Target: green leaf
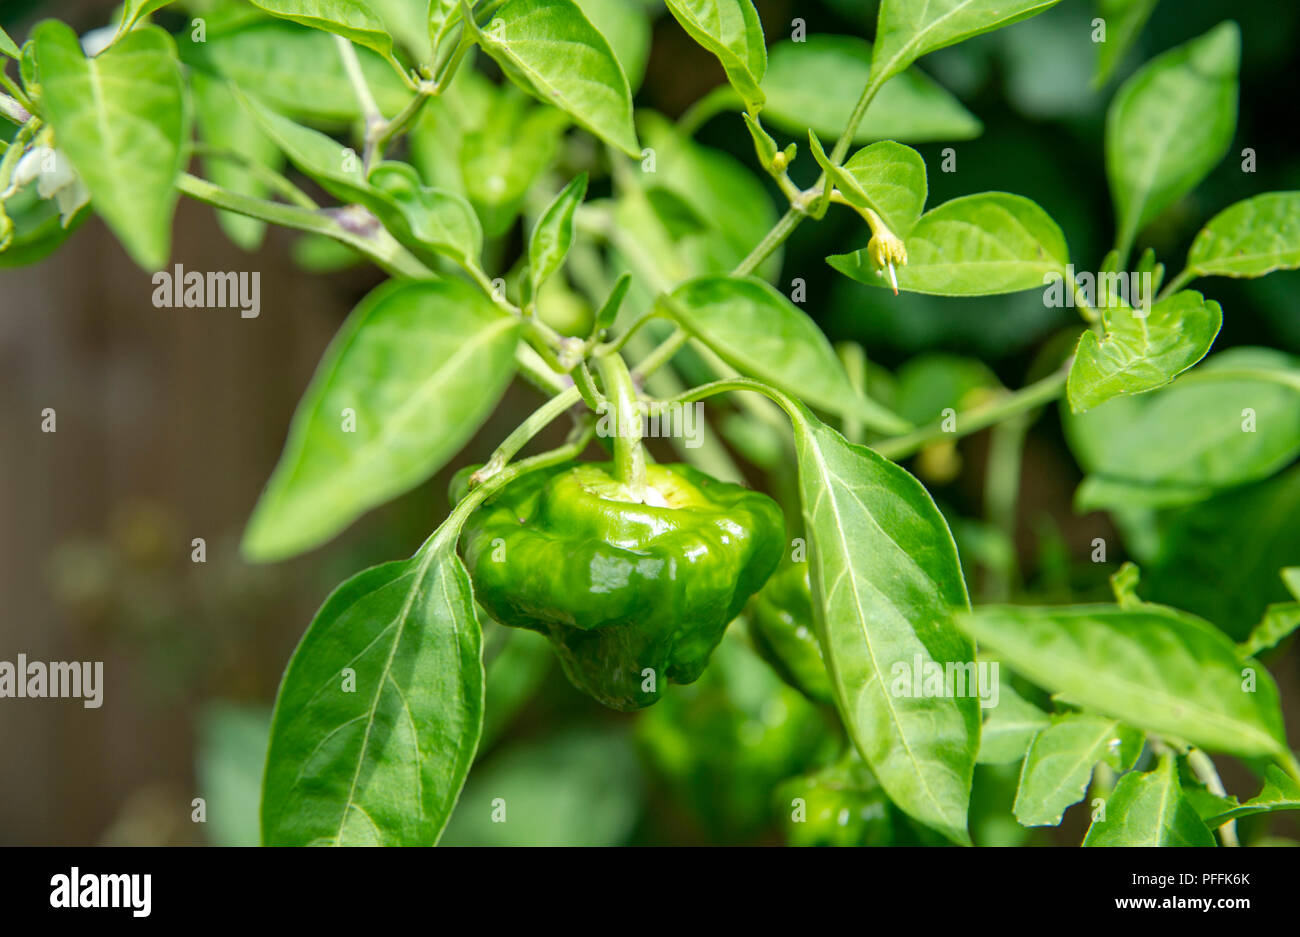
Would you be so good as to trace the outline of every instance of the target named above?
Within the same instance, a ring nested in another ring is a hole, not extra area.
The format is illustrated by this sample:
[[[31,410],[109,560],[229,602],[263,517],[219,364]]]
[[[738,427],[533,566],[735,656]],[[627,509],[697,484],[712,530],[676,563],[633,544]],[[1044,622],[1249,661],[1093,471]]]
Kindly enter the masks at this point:
[[[1156,494],[1187,494],[1183,501],[1200,499],[1216,490],[1267,477],[1293,460],[1300,451],[1300,362],[1282,353],[1263,349],[1237,348],[1211,356],[1194,372],[1172,385],[1148,394],[1113,399],[1083,414],[1066,415],[1064,423],[1071,449],[1085,471],[1109,483],[1112,494],[1131,498],[1134,485],[1157,489]],[[1120,503],[1093,495],[1091,507]],[[1163,504],[1177,503],[1179,498],[1163,497]]]
[[[640,813],[644,781],[637,750],[629,734],[616,728],[569,728],[559,733],[518,743],[497,753],[480,769],[475,769],[441,842],[447,846],[525,846],[606,847],[625,845],[635,829]],[[501,799],[507,806],[506,822],[499,822]]]
[[[1275,811],[1300,809],[1300,784],[1276,766],[1268,766],[1265,770],[1265,782],[1260,794],[1243,804],[1237,805],[1206,819],[1207,826],[1215,828],[1231,820],[1262,813],[1270,813]]]
[[[421,0],[417,3],[410,0],[365,0],[371,11],[382,24],[385,32],[407,49],[418,62],[429,64],[432,60],[431,35],[447,11],[458,9],[455,3],[444,0]]]
[[[476,264],[482,249],[483,233],[477,217],[470,205],[458,195],[422,185],[417,172],[405,163],[385,161],[378,164],[369,172],[368,181],[376,193],[365,202],[395,238],[426,263],[436,263],[434,255],[441,254],[450,257],[465,268]]]
[[[212,147],[237,154],[251,163],[278,171],[283,162],[281,151],[262,131],[248,110],[242,107],[224,80],[194,70],[190,76],[198,133]],[[206,178],[225,189],[259,198],[266,197],[267,186],[253,171],[237,162],[219,157],[211,157],[204,160]],[[264,222],[231,212],[217,211],[218,222],[232,241],[245,250],[253,251],[261,244],[266,226]]]
[[[1136,40],[1156,7],[1158,0],[1099,0],[1098,13],[1106,22],[1106,40],[1098,45],[1096,71],[1092,87],[1099,88],[1105,85]]]
[[[452,32],[455,27],[461,20],[461,12],[459,0],[428,0],[427,27],[429,44],[433,58],[437,60],[444,41]]]
[[[1036,203],[1015,194],[988,192],[953,199],[923,214],[905,240],[909,263],[896,271],[899,291],[949,296],[982,296],[1041,288],[1054,277],[1064,277],[1069,254],[1061,229]],[[827,258],[832,267],[855,280],[870,285],[887,287],[865,249]]]
[[[586,194],[588,181],[586,173],[582,173],[571,181],[555,198],[539,218],[530,236],[529,247],[530,280],[532,287],[532,295],[537,296],[543,283],[561,268],[572,244],[574,235],[573,226],[575,214]]]
[[[1132,767],[1143,747],[1143,736],[1116,720],[1088,713],[1069,713],[1051,716],[1050,725],[1034,738],[1024,760],[1014,807],[1015,818],[1024,826],[1059,826],[1065,810],[1085,797],[1095,764],[1104,761],[1119,773]]]
[[[953,665],[959,678],[975,660],[972,646],[952,624],[952,613],[969,605],[952,534],[925,488],[905,471],[867,448],[852,445],[797,404],[792,407],[804,521],[812,547],[811,577],[816,618],[841,717],[853,741],[894,803],[914,818],[960,843],[969,842],[966,822],[980,723],[978,688],[953,686],[953,695],[930,695],[900,682],[900,674]]]
[[[742,98],[750,113],[757,113],[764,105],[765,97],[760,87],[767,69],[767,52],[761,23],[751,0],[667,0],[668,9],[691,37],[719,59],[730,83]]]
[[[987,709],[982,728],[977,763],[992,765],[1017,763],[1026,756],[1034,739],[1050,722],[1048,714],[1019,695],[1000,674],[997,704]]]
[[[1243,755],[1276,755],[1287,750],[1276,686],[1260,665],[1243,657],[1224,634],[1200,618],[1169,608],[1147,604],[1137,608],[1097,605],[1038,607],[1016,606],[985,606],[957,621],[979,644],[982,651],[997,657],[1030,681],[1071,701],[1147,731],[1170,735],[1213,750]],[[1252,670],[1256,684],[1248,690],[1244,670]]]
[[[1206,300],[1196,291],[1183,291],[1153,305],[1146,316],[1119,301],[1101,310],[1105,335],[1099,338],[1095,331],[1085,331],[1080,338],[1067,383],[1068,400],[1074,412],[1083,412],[1115,397],[1142,393],[1165,385],[1199,361],[1208,353],[1222,325],[1222,312],[1218,303]]]
[[[1160,519],[1160,546],[1146,571],[1146,592],[1152,600],[1176,605],[1211,621],[1235,639],[1242,640],[1265,616],[1271,603],[1286,603],[1290,597],[1278,575],[1279,565],[1300,564],[1300,467],[1293,467],[1275,477],[1227,491],[1179,511],[1170,511]]]
[[[832,347],[816,324],[777,290],[757,278],[703,277],[681,285],[672,295],[674,300],[666,309],[688,331],[711,348],[722,359],[743,374],[765,381],[813,405],[837,414],[851,413],[869,427],[884,432],[905,432],[906,422],[854,390]]]
[[[763,118],[777,127],[802,138],[809,129],[828,139],[836,139],[848,124],[859,97],[870,76],[872,45],[865,40],[849,36],[809,35],[804,42],[784,41],[773,46],[768,72],[762,86],[767,99]],[[983,125],[951,93],[918,70],[911,70],[884,83],[853,136],[856,143],[887,139],[910,142],[969,139],[979,135]]]
[[[513,374],[518,322],[498,311],[479,290],[460,280],[432,282],[388,282],[369,294],[352,313],[323,357],[293,419],[283,454],[248,524],[242,548],[248,558],[261,562],[285,558],[325,542],[365,511],[423,482],[461,447],[491,411]]]
[[[413,558],[372,568],[341,584],[322,606],[289,663],[277,696],[263,790],[262,829],[266,845],[432,845],[437,842],[470,768],[482,726],[484,682],[481,641],[469,577],[454,550],[460,526],[450,522],[439,529]]]
[[[1217,845],[1211,831],[1183,794],[1172,755],[1164,755],[1155,771],[1144,773],[1132,772],[1121,778],[1105,806],[1105,817],[1090,824],[1083,846],[1191,846],[1208,847]]]
[[[0,26],[0,53],[9,57],[15,60],[19,60],[21,55],[19,48],[14,41],[4,29]]]
[[[1259,277],[1276,270],[1300,268],[1300,191],[1267,193],[1236,203],[1215,216],[1197,236],[1189,252],[1187,268],[1198,276],[1224,276],[1238,278]]]
[[[877,49],[872,68],[872,80],[882,81],[904,70],[919,57],[978,35],[1010,25],[1038,14],[1055,5],[1060,0],[927,0],[919,3],[914,0],[882,0],[878,17],[876,35]]]
[[[1199,183],[1223,157],[1231,143],[1236,124],[1238,67],[1240,58],[1240,33],[1236,24],[1228,20],[1198,38],[1157,57],[1124,83],[1108,110],[1106,129],[1106,164],[1118,220],[1120,245],[1128,245],[1144,226]]]
[[[393,40],[381,19],[364,0],[249,0],[253,5],[274,16],[337,35],[376,52],[388,60],[392,58]]]
[[[286,115],[332,125],[343,125],[361,118],[360,106],[330,35],[285,21],[262,21],[228,32],[209,32],[205,42],[193,42],[188,33],[179,38],[182,61],[194,70],[229,79],[235,85]],[[388,64],[368,49],[358,48],[357,55],[363,74],[381,112],[390,117],[398,113],[413,96]]]
[[[1300,602],[1273,603],[1266,607],[1264,616],[1241,646],[1242,654],[1253,656],[1277,646],[1300,626]]]
[[[587,130],[636,159],[641,155],[633,125],[631,95],[627,80],[608,42],[572,0],[509,0],[479,34],[480,44],[514,82],[540,100],[564,110]]]
[[[342,202],[365,204],[373,198],[373,192],[363,173],[361,158],[356,152],[323,133],[301,125],[267,107],[257,99],[234,88],[234,94],[262,130],[285,154],[291,163]]]
[[[177,199],[176,180],[184,168],[191,118],[174,43],[167,33],[156,27],[139,28],[94,59],[85,59],[77,35],[61,21],[44,21],[33,30],[31,41],[41,68],[44,114],[53,125],[58,149],[66,154],[91,194],[93,208],[109,225],[133,259],[147,271],[161,268],[169,257],[172,217]]]
[[[491,110],[483,126],[466,133],[459,155],[459,166],[468,196],[480,217],[487,235],[495,237],[505,233],[517,216],[526,193],[539,176],[554,160],[567,119],[563,113],[552,108],[533,107],[525,96],[511,87],[510,91],[490,101]]]
[[[592,334],[598,335],[613,326],[617,318],[619,311],[631,285],[631,274],[623,273],[619,277],[610,294],[593,319]]]
[[[725,273],[735,268],[779,220],[766,186],[748,167],[729,154],[700,144],[684,136],[669,121],[654,112],[641,112],[638,117],[643,143],[655,150],[656,172],[640,174],[656,211],[670,223],[681,260],[687,268],[686,274]],[[779,272],[780,256],[779,251],[757,270],[759,276],[770,279]],[[638,226],[625,228],[643,236]]]
[[[991,398],[1003,389],[997,375],[980,360],[951,354],[933,352],[910,357],[897,371],[897,385],[894,399],[899,412],[914,425],[920,426],[940,420],[945,409],[950,408],[958,412],[970,409]]]
[[[122,16],[118,28],[119,35],[127,32],[138,22],[159,9],[170,4],[173,0],[127,0],[122,6]]]
[[[619,62],[633,92],[639,88],[644,78],[652,40],[652,25],[650,19],[650,5],[655,0],[575,0],[589,20],[606,39]]]
[[[907,146],[891,141],[881,141],[858,151],[840,167],[831,165],[815,136],[812,140],[815,155],[824,170],[828,172],[843,196],[855,207],[869,209],[878,214],[892,232],[901,238],[906,238],[921,217],[928,191],[925,164],[919,153]]]

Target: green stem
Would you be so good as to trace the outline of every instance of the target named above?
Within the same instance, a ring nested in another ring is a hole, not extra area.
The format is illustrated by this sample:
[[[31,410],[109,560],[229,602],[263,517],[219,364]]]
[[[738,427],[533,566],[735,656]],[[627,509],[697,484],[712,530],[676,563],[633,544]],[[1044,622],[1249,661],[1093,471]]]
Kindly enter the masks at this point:
[[[641,499],[646,483],[646,461],[641,439],[642,431],[642,417],[638,404],[636,386],[621,355],[615,354],[596,359],[596,364],[604,386],[604,392],[614,409],[614,454],[615,478],[628,488],[634,498]]]
[[[803,209],[792,206],[763,239],[735,269],[731,275],[739,277],[749,275],[787,240],[807,215]]]
[[[636,380],[642,382],[670,361],[690,340],[690,336],[683,329],[679,327],[639,363],[633,373]]]
[[[1189,269],[1185,269],[1167,283],[1157,296],[1155,302],[1160,302],[1177,292],[1191,282],[1197,279],[1197,273]]]
[[[194,154],[209,159],[223,160],[237,164],[295,205],[313,211],[318,209],[319,205],[286,177],[267,166],[236,151],[197,142],[192,147]]]
[[[430,278],[431,272],[403,247],[381,226],[377,225],[373,233],[363,234],[351,231],[330,215],[321,210],[311,210],[294,205],[287,205],[232,192],[205,180],[183,172],[177,182],[177,189],[184,194],[211,205],[281,226],[325,235],[358,250],[391,275],[420,279]]]
[[[535,411],[509,435],[502,442],[484,465],[471,476],[470,484],[472,488],[484,483],[504,470],[508,462],[534,437],[581,400],[577,387],[571,387],[550,399]]]
[[[1228,795],[1214,764],[1207,754],[1198,748],[1190,748],[1187,754],[1188,765],[1196,776],[1209,791],[1219,797],[1226,798]],[[1229,820],[1217,829],[1223,846],[1228,847],[1236,847],[1240,845],[1235,820]]]
[[[1011,548],[1009,556],[1014,557],[1015,534],[1024,442],[1029,425],[1027,416],[1020,414],[996,426],[992,431],[985,479],[985,513],[990,523],[1001,532]],[[1007,567],[990,567],[990,600],[1004,601],[1010,596],[1015,567],[1014,560],[1010,560]]]
[[[939,439],[964,436],[1039,407],[1058,398],[1064,390],[1068,373],[1068,366],[1013,393],[967,411],[957,417],[955,431],[946,432],[941,421],[905,435],[882,441],[872,446],[880,454],[895,461],[912,454],[928,443]]]
[[[429,98],[437,92],[432,84],[421,84],[420,89],[402,111],[381,125],[376,133],[373,145],[373,159],[382,160],[386,150],[394,140],[405,134],[415,122]]]

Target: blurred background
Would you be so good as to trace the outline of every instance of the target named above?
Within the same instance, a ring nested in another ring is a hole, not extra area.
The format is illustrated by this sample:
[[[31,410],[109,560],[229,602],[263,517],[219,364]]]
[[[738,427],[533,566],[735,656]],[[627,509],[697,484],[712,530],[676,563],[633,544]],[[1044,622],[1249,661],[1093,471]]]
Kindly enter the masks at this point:
[[[383,275],[298,234],[273,229],[255,254],[233,245],[206,205],[180,201],[172,260],[194,270],[260,270],[262,314],[242,320],[236,310],[155,309],[152,284],[96,218],[86,222],[59,251],[33,266],[0,271],[0,659],[104,661],[104,706],[94,711],[71,701],[5,699],[0,708],[0,844],[237,844],[257,842],[257,800],[269,708],[287,658],[328,591],[361,568],[410,554],[443,517],[449,474],[486,454],[538,401],[528,388],[514,387],[482,432],[439,477],[359,520],[345,535],[304,557],[270,567],[249,567],[236,552],[241,530],[279,454],[291,415],[327,343],[351,308]],[[488,626],[489,714],[482,751],[446,842],[779,843],[787,840],[772,793],[780,781],[824,761],[825,716],[730,640],[705,679],[639,716],[607,712],[569,688],[543,643]],[[930,166],[930,203],[996,188],[1030,196],[1062,225],[1078,269],[1096,269],[1110,242],[1113,217],[1103,167],[1103,120],[1115,86],[1141,62],[1231,17],[1242,25],[1244,48],[1237,138],[1225,162],[1142,238],[1176,272],[1193,234],[1220,208],[1256,193],[1300,187],[1293,109],[1300,6],[1275,0],[1164,0],[1107,86],[1095,89],[1091,0],[1067,0],[1042,17],[924,58],[920,65],[984,123],[976,139],[916,145]],[[865,245],[864,227],[850,213],[833,211],[823,224],[804,224],[787,247],[783,279],[805,278],[809,310],[834,341],[855,340],[902,385],[1020,386],[1069,334],[1073,310],[1045,308],[1038,292],[983,300],[946,300],[867,289],[831,273],[822,258]],[[1106,596],[1106,576],[1126,557],[1106,515],[1074,513],[1071,500],[1080,476],[1051,410],[1027,435],[1012,538],[998,538],[982,518],[988,433],[924,453],[912,464],[951,517],[976,594],[1062,602]],[[1300,354],[1296,272],[1251,281],[1205,280],[1195,286],[1222,303],[1226,322],[1216,348],[1261,344]],[[675,119],[723,80],[719,67],[652,3],[652,41],[637,103]],[[770,44],[789,36],[795,16],[813,33],[873,34],[876,4],[867,0],[757,0]],[[973,820],[979,843],[1077,842],[1087,822],[1076,807],[1059,833],[1031,835],[1008,817],[1016,771],[981,769]],[[114,22],[114,4],[82,0],[4,0],[0,23],[20,44],[39,18],[57,16],[82,32]],[[696,137],[754,167],[752,145],[735,113],[706,119]],[[1294,734],[1300,721],[1300,658],[1292,641],[1271,658]],[[1261,568],[1300,563],[1300,524],[1273,540]],[[1224,777],[1232,793],[1254,795],[1251,776],[1227,763]],[[478,823],[499,795],[512,804],[509,824]],[[1113,545],[1106,565],[1088,562],[1096,536]],[[1300,825],[1283,817],[1271,829],[1276,837],[1300,838]],[[1257,151],[1258,172],[1240,172],[1242,147]],[[186,18],[172,9],[154,20],[178,32]],[[57,433],[40,432],[44,408],[57,412]],[[937,170],[949,145],[956,149],[957,172]],[[1222,597],[1209,593],[1192,609],[1208,616]],[[206,823],[190,820],[196,796],[206,800]],[[1154,588],[1189,595],[1192,587],[1169,579]],[[191,561],[194,538],[206,543],[206,563]],[[795,181],[814,181],[802,152]],[[1196,542],[1212,544],[1220,534],[1210,526]]]

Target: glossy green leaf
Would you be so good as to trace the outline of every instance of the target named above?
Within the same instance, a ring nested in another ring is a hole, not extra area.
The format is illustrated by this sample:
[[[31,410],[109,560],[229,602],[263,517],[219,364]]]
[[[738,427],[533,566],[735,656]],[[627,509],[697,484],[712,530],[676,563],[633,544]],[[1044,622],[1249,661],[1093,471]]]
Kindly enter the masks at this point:
[[[848,124],[859,97],[869,78],[873,49],[868,41],[851,36],[809,35],[804,42],[784,41],[774,46],[763,88],[767,101],[763,114],[764,120],[802,139],[810,129],[829,140],[837,139]],[[884,83],[853,136],[856,143],[887,139],[909,142],[970,139],[980,134],[983,125],[951,93],[918,70],[910,70]]]
[[[215,148],[237,154],[250,163],[278,171],[283,163],[283,157],[278,147],[264,134],[251,114],[239,103],[223,80],[195,70],[190,77],[198,133],[205,143]],[[234,160],[213,157],[204,159],[205,177],[225,189],[258,198],[266,197],[267,186],[251,169]],[[245,250],[254,250],[261,244],[266,225],[262,221],[231,212],[217,211],[218,222],[231,240]]]
[[[326,600],[290,661],[277,696],[263,790],[262,821],[264,845],[432,845],[437,842],[468,773],[477,746],[483,718],[483,677],[481,638],[469,578],[455,550],[459,527],[444,524],[412,559],[377,566],[346,581]]]
[[[893,0],[882,0],[878,17],[876,34],[877,50],[872,69],[873,80],[884,80],[902,71],[918,58],[928,53],[993,30],[1008,26],[1042,12],[1056,4],[1059,0]]]
[[[1093,82],[1094,87],[1101,87],[1108,81],[1133,45],[1156,7],[1158,0],[1098,0],[1098,15],[1105,20],[1106,40],[1098,44],[1096,73]]]
[[[547,103],[562,109],[595,135],[635,158],[641,158],[632,119],[631,92],[621,67],[607,41],[572,0],[509,0],[479,34],[482,47],[520,87]]]
[[[182,61],[194,70],[226,78],[241,89],[257,97],[288,116],[329,124],[344,124],[362,118],[358,101],[330,35],[286,21],[261,21],[230,31],[210,32],[204,42],[193,42],[188,33],[178,36]],[[381,112],[392,117],[411,99],[411,94],[388,63],[367,48],[356,49],[363,74]]]
[[[1104,336],[1089,329],[1082,334],[1068,378],[1067,393],[1071,408],[1076,412],[1083,412],[1115,397],[1146,392],[1169,383],[1179,374],[1196,364],[1208,353],[1222,325],[1222,312],[1218,303],[1206,300],[1196,291],[1182,291],[1150,307],[1149,313],[1144,315],[1119,301],[1102,310]]]
[[[1131,768],[1142,750],[1143,740],[1141,734],[1121,724],[1118,720],[1087,713],[1069,713],[1052,716],[1049,725],[1034,738],[1023,764],[1014,807],[1015,818],[1024,826],[1058,826],[1066,809],[1084,798],[1095,766],[1103,760],[1118,772]]]
[[[1187,494],[1182,500],[1198,500],[1212,491],[1267,477],[1294,459],[1300,450],[1300,362],[1282,353],[1263,349],[1236,348],[1209,357],[1196,371],[1168,387],[1147,394],[1114,399],[1083,414],[1068,415],[1064,422],[1070,446],[1084,471],[1112,483],[1111,492],[1131,498],[1135,486],[1166,490],[1165,495]],[[1094,495],[1089,501],[1092,507],[1106,506],[1107,501]],[[1163,497],[1161,503],[1177,503],[1179,499]]]
[[[595,316],[593,322],[592,332],[597,335],[612,327],[617,319],[619,311],[631,285],[631,274],[623,273],[619,277],[610,294]]]
[[[1048,714],[1019,695],[1005,679],[1000,679],[997,704],[986,709],[981,734],[977,763],[994,765],[1018,763],[1025,757],[1035,737],[1049,725],[1050,718]]]
[[[796,404],[793,412],[801,501],[812,557],[811,579],[818,627],[839,710],[848,733],[893,802],[911,816],[958,842],[969,842],[966,825],[972,775],[979,742],[980,711],[976,688],[956,684],[974,660],[973,648],[952,623],[952,612],[967,607],[965,584],[952,535],[925,488],[905,471],[867,448],[855,446]],[[900,675],[956,667],[950,695],[928,695]]]
[[[1206,822],[1209,827],[1217,827],[1231,820],[1253,815],[1278,811],[1300,809],[1300,783],[1275,766],[1268,766],[1265,770],[1265,782],[1260,794],[1250,800],[1207,818]]]
[[[50,19],[34,28],[31,41],[41,68],[44,114],[54,129],[58,149],[66,154],[91,194],[93,207],[115,233],[133,259],[143,268],[154,271],[166,263],[170,252],[171,223],[177,197],[175,182],[184,167],[191,118],[174,43],[167,33],[156,27],[139,28],[94,59],[85,59],[77,36],[67,25]]]
[[[337,35],[370,49],[387,58],[392,57],[393,39],[380,18],[365,0],[248,0],[255,6],[274,16]]]
[[[360,514],[424,481],[454,455],[492,410],[513,373],[518,324],[500,311],[476,288],[458,279],[433,282],[388,282],[369,294],[355,309],[327,351],[293,419],[285,449],[248,525],[242,548],[246,556],[259,562],[281,559],[318,545],[342,530]]]
[[[909,263],[896,271],[899,291],[949,296],[978,296],[1008,293],[1043,287],[1052,277],[1064,276],[1069,254],[1061,229],[1036,203],[1015,194],[988,192],[953,199],[923,214],[905,240]],[[889,288],[889,281],[881,277],[866,249],[827,258],[833,268],[862,283]]]
[[[0,53],[9,57],[15,60],[19,59],[21,54],[19,49],[15,42],[4,29],[0,26]]]
[[[1083,842],[1083,846],[1145,846],[1211,847],[1216,845],[1213,834],[1183,794],[1173,757],[1165,754],[1156,770],[1146,773],[1131,772],[1120,779],[1105,806],[1105,815],[1091,824]]]
[[[584,172],[571,181],[555,198],[539,218],[531,234],[529,242],[529,274],[532,287],[532,295],[536,296],[545,282],[562,267],[573,241],[574,233],[574,216],[587,191],[587,176]]]
[[[957,621],[979,644],[982,652],[993,656],[1043,688],[1140,729],[1183,739],[1208,749],[1243,755],[1276,755],[1287,750],[1276,686],[1264,668],[1244,657],[1223,633],[1202,619],[1173,609],[1149,604],[1127,609],[1109,605],[1053,606],[985,606]],[[1252,670],[1256,684],[1248,690],[1244,670]]]
[[[691,37],[719,59],[730,83],[744,101],[748,109],[755,113],[763,107],[765,98],[760,86],[767,71],[767,51],[761,23],[751,0],[666,0],[669,10]]]
[[[483,233],[478,219],[470,205],[459,195],[424,186],[415,170],[406,163],[382,162],[369,171],[368,181],[376,192],[366,203],[395,238],[426,263],[436,263],[435,253],[447,256],[464,266],[476,264],[482,249]]]
[[[1106,166],[1118,218],[1119,243],[1127,245],[1145,225],[1198,184],[1223,157],[1231,143],[1236,124],[1240,32],[1236,24],[1228,20],[1204,35],[1154,59],[1123,84],[1108,110],[1106,129]]]
[[[259,100],[236,89],[234,94],[266,136],[276,144],[293,164],[336,198],[345,203],[365,203],[373,196],[364,174],[360,155],[325,134],[297,123],[270,109]]]
[[[1300,268],[1300,191],[1267,193],[1236,203],[1215,216],[1196,237],[1189,252],[1187,268],[1198,276],[1259,277],[1276,270]]]
[[[813,137],[814,152],[824,169],[830,171],[831,177],[846,199],[856,207],[870,209],[879,215],[892,232],[901,238],[906,238],[921,217],[928,191],[925,164],[919,153],[907,146],[891,141],[881,141],[857,151],[839,168],[824,160],[825,155]]]
[[[649,13],[656,0],[575,0],[589,20],[606,39],[619,62],[633,92],[639,88],[644,78],[652,40],[652,26]]]
[[[679,286],[666,309],[693,335],[701,340],[728,364],[743,374],[761,379],[817,407],[838,414],[851,413],[873,429],[888,432],[904,432],[906,422],[854,390],[833,348],[813,321],[773,287],[756,278],[703,277]]]

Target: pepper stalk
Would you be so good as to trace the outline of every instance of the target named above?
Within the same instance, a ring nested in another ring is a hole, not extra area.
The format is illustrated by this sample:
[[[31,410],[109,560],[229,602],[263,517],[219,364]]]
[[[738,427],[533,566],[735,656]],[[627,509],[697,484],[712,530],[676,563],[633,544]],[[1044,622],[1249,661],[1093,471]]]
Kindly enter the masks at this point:
[[[642,421],[635,384],[621,354],[615,353],[597,358],[595,362],[604,386],[604,393],[613,412],[614,444],[614,477],[626,490],[631,499],[637,502],[644,502],[646,494],[646,461],[642,441]]]

